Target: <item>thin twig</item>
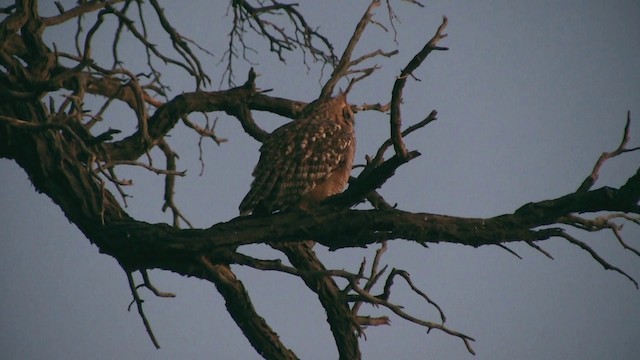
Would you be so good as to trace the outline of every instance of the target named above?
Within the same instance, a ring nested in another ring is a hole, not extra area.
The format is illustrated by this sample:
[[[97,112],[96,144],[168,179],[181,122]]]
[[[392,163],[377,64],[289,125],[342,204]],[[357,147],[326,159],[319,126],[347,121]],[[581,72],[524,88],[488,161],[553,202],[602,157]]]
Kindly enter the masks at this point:
[[[412,290],[418,294],[425,299],[428,303],[436,308],[439,313],[442,323],[446,322],[446,317],[443,311],[439,305],[433,301],[423,292],[415,286],[411,280],[408,272],[394,268],[388,276],[384,286],[383,294],[378,297],[387,300],[391,297],[391,289],[393,285],[395,276],[398,275],[405,279],[410,286]]]
[[[618,225],[610,220],[617,218],[622,218],[640,225],[640,218],[631,216],[623,213],[614,213],[592,219],[587,219],[574,215],[570,215],[564,216],[558,219],[559,222],[573,226],[586,231],[593,232],[605,229],[611,229],[619,242],[623,247],[623,248],[632,252],[638,256],[640,256],[640,251],[628,245],[624,241],[620,232],[622,225]]]
[[[576,192],[586,192],[594,185],[598,178],[600,169],[607,160],[615,157],[627,152],[639,151],[640,147],[635,147],[628,150],[626,147],[630,139],[630,131],[631,115],[629,110],[628,112],[625,127],[621,141],[618,147],[614,150],[610,152],[603,152],[597,161],[591,173],[585,179],[577,190]]]
[[[368,279],[363,288],[363,290],[369,293],[373,287],[381,277],[386,270],[388,266],[384,266],[381,270],[378,270],[379,264],[381,259],[383,255],[387,249],[387,242],[383,241],[379,249],[377,249],[371,267],[369,279]],[[359,310],[363,303],[362,301],[356,301],[353,305],[351,310],[354,315],[358,314]],[[360,269],[358,273],[361,277],[364,272],[366,261],[366,257],[361,264]],[[351,289],[350,282],[345,290]]]
[[[210,128],[207,126],[203,128],[189,120],[189,119],[186,115],[181,118],[184,124],[188,127],[192,129],[202,137],[207,137],[211,139],[218,145],[221,145],[229,140],[225,138],[220,138],[216,135],[214,130],[215,126],[215,121],[214,123],[214,127]]]
[[[337,84],[342,77],[347,74],[351,61],[351,57],[354,50],[373,14],[373,10],[380,5],[380,0],[373,0],[370,4],[358,23],[343,53],[341,58],[330,77],[323,87],[319,98],[325,98],[331,96]]]
[[[107,169],[112,168],[118,165],[125,165],[141,167],[159,175],[168,175],[179,176],[184,177],[186,174],[186,170],[182,171],[169,170],[156,168],[148,164],[136,161],[128,160],[120,160],[107,163],[102,165],[102,168]]]
[[[503,249],[516,257],[521,260],[523,259],[521,256],[511,249],[505,245],[501,244],[495,244],[499,247]]]
[[[585,243],[577,239],[563,231],[557,233],[556,237],[557,236],[564,238],[571,243],[581,248],[586,251],[600,264],[607,270],[611,270],[617,272],[622,275],[626,277],[638,288],[639,288],[638,282],[635,279],[619,268],[612,265],[602,258],[598,253]]]
[[[553,256],[550,253],[543,249],[532,241],[526,241],[527,244],[547,257],[552,260],[554,260]]]
[[[437,120],[437,111],[433,110],[426,118],[419,122],[409,127],[400,133],[402,138],[423,127],[436,120]],[[386,151],[394,142],[392,138],[389,138],[381,145],[371,163],[377,165],[381,163],[384,159],[384,155]]]
[[[611,224],[610,227],[614,234],[616,238],[623,248],[630,251],[634,253],[635,255],[640,256],[640,251],[626,244],[622,237],[619,230],[621,228],[615,225],[616,224]]]
[[[155,336],[148,320],[144,312],[142,304],[143,300],[140,298],[134,281],[131,272],[125,270],[130,289],[133,297],[133,300],[129,307],[134,303],[135,303],[139,314],[143,322],[145,328],[150,338],[156,349],[160,349],[160,346]]]
[[[154,286],[151,282],[149,278],[148,273],[146,269],[141,269],[140,272],[142,276],[143,280],[143,284],[139,286],[143,286],[152,291],[154,295],[158,297],[167,298],[172,298],[176,296],[174,293],[161,291]]]
[[[419,319],[412,316],[403,311],[401,306],[393,304],[386,300],[372,295],[362,289],[353,281],[352,286],[355,292],[361,296],[368,303],[385,307],[393,312],[397,315],[406,320],[425,327],[429,329],[436,329],[444,332],[450,335],[460,338],[463,342],[469,353],[476,355],[470,344],[470,341],[476,341],[472,337],[450,329],[444,325]]]

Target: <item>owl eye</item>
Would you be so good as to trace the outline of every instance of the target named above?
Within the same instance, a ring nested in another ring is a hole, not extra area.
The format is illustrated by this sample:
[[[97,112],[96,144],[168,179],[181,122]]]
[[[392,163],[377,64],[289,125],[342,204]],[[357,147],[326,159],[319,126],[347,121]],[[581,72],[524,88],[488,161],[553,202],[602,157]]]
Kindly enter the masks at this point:
[[[353,114],[348,106],[344,106],[346,107],[343,107],[343,115],[346,120],[352,120]]]

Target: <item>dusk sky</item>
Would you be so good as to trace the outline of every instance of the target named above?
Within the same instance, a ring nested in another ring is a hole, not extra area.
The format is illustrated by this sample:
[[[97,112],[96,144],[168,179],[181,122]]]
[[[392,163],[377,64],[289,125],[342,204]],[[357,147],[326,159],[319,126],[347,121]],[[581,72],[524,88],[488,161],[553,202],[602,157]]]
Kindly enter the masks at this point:
[[[396,45],[384,3],[376,12],[376,19],[391,31],[370,24],[356,50],[358,56],[377,49],[400,51],[397,56],[372,60],[383,68],[351,90],[350,103],[388,103],[395,76],[434,34],[444,15],[449,18],[448,35],[440,44],[451,50],[432,53],[407,84],[402,111],[405,127],[423,119],[435,108],[439,119],[405,139],[410,150],[418,150],[424,155],[400,168],[379,193],[403,210],[469,217],[489,217],[512,212],[524,204],[563,196],[576,190],[603,151],[615,150],[621,140],[628,110],[632,116],[630,147],[640,146],[640,1],[437,1],[423,0],[424,9],[401,1],[390,1],[398,16]],[[5,359],[260,359],[225,310],[224,301],[211,283],[157,270],[150,271],[151,279],[159,289],[177,294],[175,299],[163,299],[141,289],[145,310],[162,348],[155,350],[136,311],[126,311],[132,298],[124,272],[114,259],[99,252],[48,197],[35,191],[24,171],[10,160],[0,158],[0,291],[0,349]],[[604,269],[588,253],[560,238],[537,243],[554,257],[553,261],[525,244],[509,244],[522,260],[495,245],[478,248],[434,243],[427,248],[404,240],[392,240],[381,263],[410,272],[413,282],[441,306],[447,317],[446,326],[475,338],[473,357],[457,338],[407,322],[380,308],[363,308],[363,314],[389,315],[392,326],[369,327],[360,343],[364,359],[636,359],[640,351],[640,292],[625,276]],[[206,228],[238,216],[238,205],[250,186],[252,169],[257,161],[259,144],[244,133],[237,120],[220,112],[208,115],[217,121],[216,133],[229,141],[219,146],[204,138],[202,176],[197,134],[180,123],[169,133],[168,142],[180,156],[177,168],[188,172],[176,185],[176,203],[196,228]],[[252,297],[257,310],[301,359],[337,359],[337,353],[322,307],[297,277],[232,266]],[[167,15],[179,32],[213,53],[213,57],[195,49],[213,83],[205,90],[225,89],[223,57],[231,24],[226,2],[201,1],[164,2]],[[252,65],[259,74],[257,85],[275,96],[310,102],[318,96],[324,78],[319,63],[305,67],[300,53],[287,54],[287,64],[279,63],[263,40],[251,35],[247,41],[258,53],[247,53],[252,64],[239,59],[234,64],[235,83],[242,84]],[[333,42],[340,54],[369,1],[299,1],[299,10]],[[126,210],[141,221],[171,223],[171,214],[162,212],[163,178],[139,168],[121,168],[117,174],[133,180]],[[590,245],[605,259],[640,281],[640,257],[623,249],[611,232],[589,233],[570,228],[569,233]],[[369,112],[356,113],[357,162],[361,165],[388,137],[388,114]],[[640,151],[607,161],[595,186],[620,187],[640,166]],[[318,244],[314,249],[328,267],[356,272],[363,256],[372,257],[378,246],[330,252]],[[438,322],[438,313],[405,285],[397,284],[392,300],[415,316]],[[195,89],[194,81],[177,67],[163,67],[163,80],[172,87],[169,97]],[[119,53],[132,72],[144,71],[145,59],[139,45],[128,36]],[[123,128],[125,134],[135,128],[136,120],[126,106],[112,108],[101,126]],[[46,30],[46,39],[61,49],[72,50],[75,21]],[[95,60],[110,68],[113,27],[106,26],[96,35]],[[640,225],[619,221],[626,243],[640,249]],[[253,114],[259,125],[271,131],[288,120],[257,112]],[[266,246],[250,246],[242,251],[267,257],[277,255]],[[41,1],[40,12],[49,16],[57,12],[51,1]],[[167,39],[158,31],[154,40],[168,52]],[[95,21],[96,13],[87,15],[85,30]],[[158,29],[153,16],[148,15],[150,29]],[[204,116],[192,115],[193,120],[204,125]],[[76,1],[62,1],[68,10]]]

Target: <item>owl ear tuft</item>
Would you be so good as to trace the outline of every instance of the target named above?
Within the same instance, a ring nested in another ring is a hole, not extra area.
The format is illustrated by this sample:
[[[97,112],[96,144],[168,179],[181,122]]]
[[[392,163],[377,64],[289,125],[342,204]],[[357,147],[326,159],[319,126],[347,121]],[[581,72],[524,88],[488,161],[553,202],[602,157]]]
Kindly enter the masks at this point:
[[[342,89],[340,89],[338,95],[335,97],[338,99],[342,102],[346,104],[348,104],[347,101],[347,92],[343,92]]]

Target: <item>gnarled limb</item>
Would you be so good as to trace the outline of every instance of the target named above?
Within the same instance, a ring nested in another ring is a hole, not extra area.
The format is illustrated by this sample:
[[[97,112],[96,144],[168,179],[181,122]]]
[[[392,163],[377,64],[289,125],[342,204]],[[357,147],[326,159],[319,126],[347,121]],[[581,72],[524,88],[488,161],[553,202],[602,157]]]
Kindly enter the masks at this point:
[[[203,255],[200,260],[205,272],[200,276],[213,282],[221,295],[224,297],[228,311],[236,323],[240,328],[256,351],[266,359],[271,359],[275,360],[284,359],[297,359],[297,356],[281,342],[279,336],[271,329],[263,318],[257,314],[249,296],[241,281],[237,279],[235,275],[228,265],[216,264]]]

